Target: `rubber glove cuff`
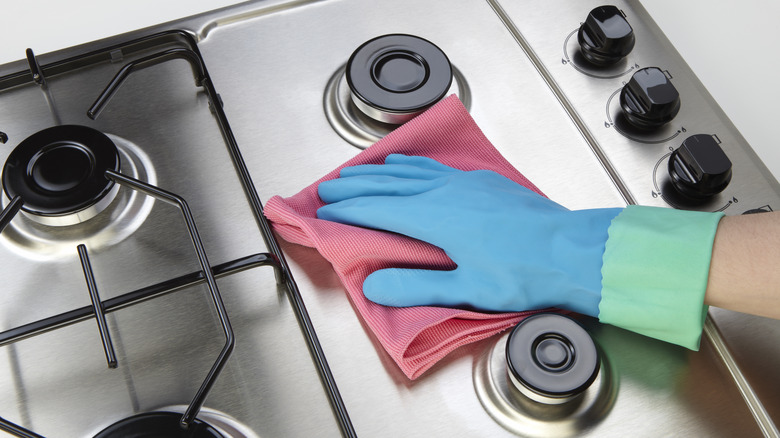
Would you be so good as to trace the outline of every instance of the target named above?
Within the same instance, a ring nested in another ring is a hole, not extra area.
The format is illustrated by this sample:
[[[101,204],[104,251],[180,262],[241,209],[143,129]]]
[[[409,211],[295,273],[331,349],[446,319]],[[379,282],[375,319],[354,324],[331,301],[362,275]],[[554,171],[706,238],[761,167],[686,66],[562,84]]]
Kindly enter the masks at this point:
[[[644,206],[628,206],[610,224],[602,265],[602,286],[598,317],[600,321],[698,351],[703,324],[708,308],[704,303],[714,238],[722,213],[697,212]]]

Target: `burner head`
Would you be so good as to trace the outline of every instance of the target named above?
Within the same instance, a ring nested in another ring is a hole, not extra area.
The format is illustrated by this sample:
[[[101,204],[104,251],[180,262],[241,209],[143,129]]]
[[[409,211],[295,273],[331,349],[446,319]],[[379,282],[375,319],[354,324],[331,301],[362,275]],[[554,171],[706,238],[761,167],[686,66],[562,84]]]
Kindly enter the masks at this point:
[[[392,34],[378,37],[368,41],[362,45],[351,55],[346,68],[346,79],[352,94],[352,99],[356,106],[368,116],[381,122],[396,124],[404,123],[422,112],[446,96],[452,82],[453,76],[451,64],[442,50],[427,40],[412,35]]]
[[[119,171],[120,160],[116,145],[103,133],[89,127],[76,125],[63,125],[44,129],[23,140],[10,154],[4,166],[2,176],[3,189],[10,200],[19,195],[23,202],[22,210],[35,221],[49,225],[70,225],[90,219],[108,206],[116,193],[115,183],[104,176],[107,170]]]
[[[585,329],[572,319],[558,314],[544,313],[530,316],[518,324],[509,336],[506,345],[506,355],[508,376],[516,388],[523,394],[532,400],[545,404],[559,404],[566,403],[585,391],[595,379],[600,369],[600,358],[594,342]]]
[[[186,438],[225,438],[220,432],[209,424],[196,419],[187,430],[180,427],[181,414],[170,412],[151,412],[133,416],[119,421],[98,433],[94,438],[117,438],[122,437],[145,438]]]

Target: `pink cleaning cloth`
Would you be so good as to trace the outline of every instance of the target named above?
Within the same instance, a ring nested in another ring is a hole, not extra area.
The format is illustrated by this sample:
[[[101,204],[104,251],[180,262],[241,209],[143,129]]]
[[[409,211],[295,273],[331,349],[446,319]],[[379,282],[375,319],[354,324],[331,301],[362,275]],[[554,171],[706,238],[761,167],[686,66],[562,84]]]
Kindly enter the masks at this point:
[[[264,211],[277,233],[287,241],[314,248],[332,264],[349,295],[355,308],[387,352],[410,379],[415,379],[450,352],[460,346],[486,338],[513,326],[532,312],[512,313],[482,313],[466,310],[431,307],[392,308],[376,304],[363,297],[362,286],[364,279],[375,270],[392,267],[452,270],[457,265],[438,247],[401,235],[316,219],[316,210],[326,204],[318,197],[317,188],[320,182],[337,178],[342,167],[364,164],[382,164],[386,156],[392,153],[427,156],[449,166],[463,170],[493,170],[541,194],[539,190],[502,157],[486,138],[457,97],[453,95],[440,102],[292,197],[286,198],[275,196],[268,201]]]

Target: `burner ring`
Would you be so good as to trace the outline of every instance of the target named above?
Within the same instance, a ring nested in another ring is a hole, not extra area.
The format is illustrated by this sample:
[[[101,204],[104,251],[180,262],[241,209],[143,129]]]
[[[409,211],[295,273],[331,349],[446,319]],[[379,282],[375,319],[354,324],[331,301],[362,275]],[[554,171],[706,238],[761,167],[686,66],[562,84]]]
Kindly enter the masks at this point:
[[[559,314],[541,313],[526,318],[510,333],[506,345],[507,371],[509,378],[519,391],[531,399],[540,403],[559,404],[567,402],[581,394],[590,386],[597,376],[601,362],[596,345],[586,330],[570,318]]]
[[[453,79],[452,67],[447,57],[441,49],[427,40],[411,35],[391,34],[374,38],[361,45],[349,58],[346,69],[346,79],[352,94],[354,103],[369,116],[382,122],[398,124],[406,122],[443,98],[449,89]]]
[[[146,438],[162,437],[211,438],[224,438],[223,434],[209,424],[196,419],[187,430],[180,427],[180,422],[182,415],[177,413],[160,411],[141,414],[126,418],[115,423],[98,433],[95,438],[129,437]]]
[[[22,210],[35,217],[46,218],[58,218],[81,212],[97,204],[111,192],[115,183],[104,176],[107,170],[119,171],[119,155],[116,145],[102,132],[85,126],[75,125],[63,125],[44,129],[26,138],[12,151],[5,163],[2,176],[3,189],[10,200],[19,195],[23,201]],[[82,217],[76,221],[67,224],[76,223],[87,218]]]

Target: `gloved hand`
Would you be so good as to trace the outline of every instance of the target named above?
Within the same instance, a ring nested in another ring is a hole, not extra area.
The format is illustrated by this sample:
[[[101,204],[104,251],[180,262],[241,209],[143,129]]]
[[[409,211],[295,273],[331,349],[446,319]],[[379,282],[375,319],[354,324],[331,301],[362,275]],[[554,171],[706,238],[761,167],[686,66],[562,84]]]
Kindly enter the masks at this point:
[[[340,178],[319,184],[319,196],[329,204],[319,209],[318,218],[349,224],[397,232],[438,246],[458,265],[454,271],[391,269],[378,270],[366,278],[362,291],[368,299],[380,304],[402,307],[419,305],[466,306],[493,311],[519,311],[552,307],[564,308],[597,317],[601,293],[601,274],[602,256],[610,222],[622,209],[604,209],[572,211],[492,171],[460,171],[427,158],[389,155],[385,165],[365,165],[342,169]]]
[[[618,208],[571,211],[491,171],[460,171],[424,157],[389,156],[383,165],[363,165],[342,169],[340,178],[319,184],[319,196],[328,204],[317,211],[320,219],[396,232],[431,243],[443,249],[458,266],[454,271],[383,269],[370,274],[363,283],[364,296],[377,303],[392,306],[436,305],[452,307],[465,306],[494,311],[520,311],[554,306],[597,317],[600,321],[697,350],[707,307],[703,304],[714,237],[722,214],[638,206]]]

